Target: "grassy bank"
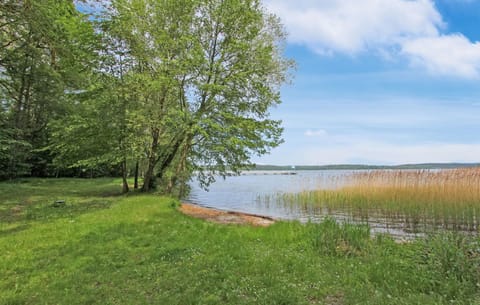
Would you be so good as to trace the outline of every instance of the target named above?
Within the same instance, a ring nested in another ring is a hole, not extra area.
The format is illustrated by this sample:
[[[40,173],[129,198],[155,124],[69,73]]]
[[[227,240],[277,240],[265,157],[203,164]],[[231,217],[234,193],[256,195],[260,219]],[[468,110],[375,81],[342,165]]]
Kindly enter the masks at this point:
[[[377,217],[403,221],[409,225],[424,228],[446,228],[455,230],[478,231],[480,223],[480,168],[434,171],[375,171],[359,173],[344,177],[341,183],[347,185],[336,190],[323,190],[307,191],[296,194],[280,194],[275,200],[283,205],[308,209],[314,208],[327,210],[333,213],[345,211],[353,214],[360,218]]]
[[[384,235],[371,240],[367,227],[341,226],[330,220],[320,224],[279,223],[267,228],[213,224],[188,217],[178,212],[175,200],[153,195],[119,196],[120,181],[110,179],[88,180],[26,180],[22,183],[0,183],[0,304],[480,304],[480,241],[449,234],[406,244],[397,244]],[[52,207],[52,202],[59,199],[67,200],[65,207]]]

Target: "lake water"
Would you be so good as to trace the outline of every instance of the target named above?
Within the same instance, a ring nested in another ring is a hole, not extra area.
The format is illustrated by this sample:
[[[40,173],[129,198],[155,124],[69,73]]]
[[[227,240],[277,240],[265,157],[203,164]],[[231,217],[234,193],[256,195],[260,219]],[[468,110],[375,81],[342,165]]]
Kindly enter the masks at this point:
[[[184,201],[206,207],[224,210],[242,212],[272,217],[277,219],[307,221],[320,221],[328,215],[334,217],[340,221],[344,221],[361,223],[368,222],[374,234],[379,233],[387,233],[396,237],[409,238],[418,236],[418,234],[410,232],[403,222],[393,223],[389,220],[378,218],[370,218],[366,220],[357,219],[347,213],[337,212],[333,213],[322,210],[281,205],[276,203],[274,199],[270,201],[265,198],[273,198],[280,193],[295,193],[307,190],[324,189],[334,189],[342,186],[344,178],[354,173],[364,172],[366,171],[338,170],[326,170],[322,171],[296,171],[288,172],[253,171],[245,172],[241,175],[224,178],[217,176],[217,181],[210,186],[208,191],[201,189],[196,181],[191,182],[192,189],[189,197]]]
[[[203,206],[225,210],[243,212],[257,214],[279,218],[294,219],[310,216],[293,214],[289,211],[281,210],[277,207],[273,206],[269,207],[259,203],[260,199],[270,195],[274,195],[280,193],[294,193],[306,190],[312,190],[320,188],[334,188],[332,180],[351,173],[351,171],[308,171],[286,172],[251,171],[245,172],[239,176],[232,176],[225,179],[221,177],[217,177],[216,182],[209,187],[209,191],[205,191],[199,187],[197,182],[193,181],[191,185],[192,188],[191,193],[187,201],[193,203]]]

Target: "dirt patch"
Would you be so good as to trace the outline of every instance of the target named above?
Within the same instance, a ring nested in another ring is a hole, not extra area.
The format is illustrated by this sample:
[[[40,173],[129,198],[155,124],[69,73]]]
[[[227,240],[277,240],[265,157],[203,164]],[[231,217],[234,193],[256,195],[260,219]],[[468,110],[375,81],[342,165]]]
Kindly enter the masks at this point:
[[[329,295],[325,298],[325,304],[328,305],[340,305],[344,304],[344,297],[343,293],[335,293],[337,294]]]
[[[181,212],[185,214],[193,217],[202,219],[213,222],[224,224],[247,224],[249,225],[266,227],[274,223],[276,221],[269,217],[243,213],[237,212],[216,210],[216,209],[202,207],[194,204],[182,203],[180,209]]]
[[[18,205],[15,206],[10,209],[12,214],[20,214],[23,210],[22,206]]]

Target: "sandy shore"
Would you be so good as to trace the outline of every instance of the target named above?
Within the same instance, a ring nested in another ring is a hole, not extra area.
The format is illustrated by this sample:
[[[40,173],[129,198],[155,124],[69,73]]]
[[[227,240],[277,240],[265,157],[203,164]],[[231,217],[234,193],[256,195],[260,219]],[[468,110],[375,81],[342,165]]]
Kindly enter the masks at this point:
[[[179,210],[183,213],[190,216],[218,223],[225,224],[247,224],[249,225],[266,227],[274,223],[275,221],[273,218],[262,216],[238,212],[226,211],[218,210],[211,208],[202,207],[194,204],[182,203]]]

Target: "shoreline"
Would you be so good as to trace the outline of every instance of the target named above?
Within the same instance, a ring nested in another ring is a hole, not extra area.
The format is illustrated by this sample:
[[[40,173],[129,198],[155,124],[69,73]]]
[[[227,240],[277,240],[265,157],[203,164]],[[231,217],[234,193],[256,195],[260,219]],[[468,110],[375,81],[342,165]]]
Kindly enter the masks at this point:
[[[203,207],[196,204],[183,202],[182,201],[179,211],[186,215],[196,218],[203,219],[212,222],[223,224],[239,224],[257,226],[266,227],[272,225],[277,221],[274,218],[266,216],[233,211],[228,211],[216,209],[215,208]]]

